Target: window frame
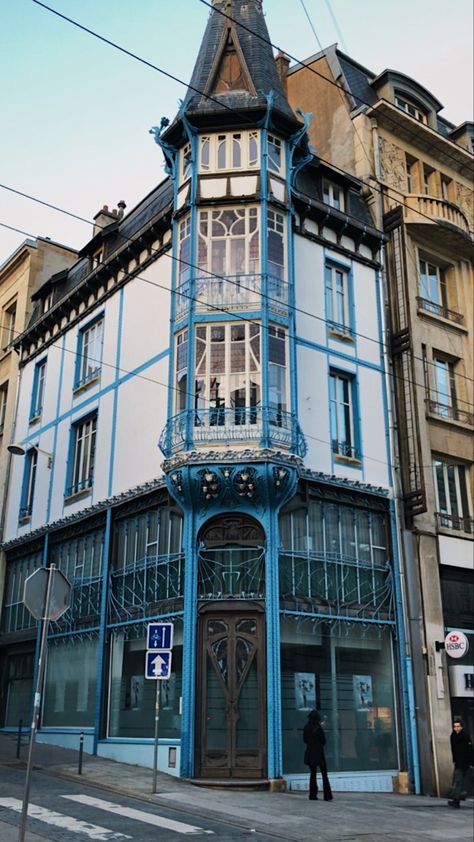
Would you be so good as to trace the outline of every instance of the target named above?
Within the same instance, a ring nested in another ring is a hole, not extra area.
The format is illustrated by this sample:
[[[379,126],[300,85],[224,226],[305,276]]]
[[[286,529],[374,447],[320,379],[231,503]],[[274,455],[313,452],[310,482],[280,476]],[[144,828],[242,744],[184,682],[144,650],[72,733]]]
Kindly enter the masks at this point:
[[[100,376],[102,364],[102,358],[104,335],[104,312],[102,312],[78,330],[77,355],[74,382],[74,391],[81,390],[96,382]],[[99,328],[100,326],[100,334],[98,338],[94,340],[94,344],[98,341],[100,349],[99,359],[92,360],[97,363],[95,367],[88,372],[86,370],[92,358],[84,355],[84,350],[85,340],[89,345],[91,344],[87,338],[90,332]]]
[[[329,422],[332,458],[336,461],[347,461],[360,463],[362,459],[361,452],[358,404],[357,381],[355,373],[330,366],[329,372]],[[347,390],[348,400],[341,401],[338,395],[338,386],[341,382]],[[339,429],[341,420],[341,406],[342,406],[344,430]],[[343,431],[345,435],[345,441],[339,437]],[[349,433],[349,441],[346,440]]]
[[[91,492],[93,487],[97,441],[98,410],[94,410],[71,424],[70,433],[69,454],[66,478],[65,499],[74,498]],[[86,428],[90,425],[90,429]]]
[[[47,363],[47,357],[43,357],[35,366],[33,380],[32,396],[30,410],[29,422],[35,421],[41,417],[44,403]]]
[[[433,381],[435,401],[439,410],[444,408],[453,410],[457,409],[456,374],[455,369],[457,361],[447,357],[434,351],[433,356]],[[439,376],[444,369],[444,378]],[[448,411],[445,417],[450,417]],[[447,387],[443,391],[443,385]],[[440,398],[446,398],[442,401]]]
[[[352,267],[327,257],[325,262],[324,273],[327,327],[330,335],[334,335],[347,341],[355,341],[355,331],[353,301],[353,284]],[[339,296],[342,294],[342,305],[344,322],[338,320],[340,305]],[[338,289],[337,277],[338,273],[342,276],[342,293]]]
[[[20,522],[28,521],[31,519],[33,508],[37,470],[38,452],[37,448],[33,447],[26,451],[20,502],[19,517]]]
[[[2,346],[1,350],[5,353],[9,349],[15,337],[15,327],[17,311],[17,298],[8,305],[3,308],[2,319]]]
[[[280,138],[275,135],[268,133],[267,136],[267,169],[269,174],[277,175],[281,176],[284,171],[284,143]],[[277,160],[276,156],[271,154],[271,150],[280,150],[276,153],[279,157],[279,163]]]
[[[9,382],[8,380],[0,385],[0,436],[4,435],[3,434],[5,423],[7,409],[8,399]]]
[[[421,106],[404,93],[395,92],[395,103],[396,107],[416,120],[424,125],[428,125],[428,114]]]
[[[436,260],[419,253],[418,258],[418,277],[420,296],[423,300],[427,301],[439,307],[447,309],[449,308],[446,273],[445,267],[436,262]],[[432,291],[430,278],[436,277],[436,287],[437,299],[431,296]],[[425,278],[425,285],[426,295],[423,290],[423,274]],[[436,270],[433,276],[430,272],[430,267]],[[424,273],[422,269],[422,264],[424,267]]]
[[[468,527],[472,516],[472,502],[470,498],[469,479],[469,465],[439,454],[433,454],[432,457],[436,512],[441,526],[461,530],[467,532],[471,529],[464,529],[464,525],[467,521]],[[443,497],[446,505],[442,506],[440,494],[440,467],[442,472]],[[448,474],[450,468],[454,469],[451,481]],[[451,491],[455,492],[452,497]]]
[[[235,171],[258,171],[260,167],[260,151],[261,145],[259,131],[248,131],[218,132],[202,134],[199,139],[199,174],[204,175]],[[234,144],[236,140],[240,140],[240,163],[235,163],[235,153]],[[203,152],[205,144],[208,144],[207,162],[203,161]],[[251,141],[255,142],[255,150],[254,157],[251,150]],[[223,165],[219,166],[219,157],[223,156]]]
[[[344,189],[341,185],[326,178],[323,178],[322,183],[322,199],[324,203],[341,212],[345,212],[345,198]],[[335,190],[337,190],[340,196],[340,199],[335,198]]]

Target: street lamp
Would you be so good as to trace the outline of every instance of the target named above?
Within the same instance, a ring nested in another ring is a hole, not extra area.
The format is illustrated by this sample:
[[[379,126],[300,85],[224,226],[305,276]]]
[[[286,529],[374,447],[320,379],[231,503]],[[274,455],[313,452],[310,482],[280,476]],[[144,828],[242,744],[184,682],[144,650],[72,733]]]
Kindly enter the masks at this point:
[[[32,449],[46,456],[48,461],[47,460],[47,465],[50,470],[52,467],[53,461],[53,457],[52,453],[44,450],[37,445],[32,444],[27,448],[21,444],[17,443],[13,443],[7,446],[7,450],[13,455],[18,456],[25,456],[27,452],[27,449]]]

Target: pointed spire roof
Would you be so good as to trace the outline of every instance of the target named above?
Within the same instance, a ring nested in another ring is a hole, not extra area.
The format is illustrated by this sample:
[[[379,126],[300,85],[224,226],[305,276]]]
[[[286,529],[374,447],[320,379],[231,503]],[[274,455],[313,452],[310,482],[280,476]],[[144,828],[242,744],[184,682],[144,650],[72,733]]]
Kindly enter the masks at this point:
[[[241,113],[265,111],[267,104],[267,97],[272,90],[274,95],[273,116],[293,125],[298,122],[286,99],[278,73],[260,0],[213,0],[213,5],[185,99],[186,114],[194,122],[198,116],[200,121],[215,119],[219,123],[232,123],[232,116],[229,112],[229,108]],[[236,114],[235,123],[240,122]]]

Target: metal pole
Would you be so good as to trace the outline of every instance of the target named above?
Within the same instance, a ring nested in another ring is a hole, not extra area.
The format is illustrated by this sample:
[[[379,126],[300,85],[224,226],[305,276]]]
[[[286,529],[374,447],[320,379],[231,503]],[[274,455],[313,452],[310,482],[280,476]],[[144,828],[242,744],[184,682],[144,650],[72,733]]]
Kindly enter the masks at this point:
[[[83,756],[84,738],[84,733],[85,732],[81,731],[80,736],[79,755],[78,770],[78,774],[81,775],[82,773]]]
[[[45,603],[45,607],[38,665],[37,683],[35,691],[33,717],[31,727],[28,755],[23,803],[19,829],[18,842],[24,842],[25,838],[26,822],[27,817],[31,774],[33,749],[35,740],[41,701],[41,691],[43,679],[45,662],[45,652],[49,622],[49,612],[51,588],[55,564],[50,564]]]
[[[16,758],[19,759],[20,755],[21,744],[22,730],[23,721],[21,718],[19,721],[18,732],[17,741]]]
[[[152,791],[154,795],[157,791],[157,779],[158,757],[158,741],[159,719],[161,689],[161,682],[158,678],[156,681],[155,710],[155,722],[154,745],[153,775],[153,786]]]

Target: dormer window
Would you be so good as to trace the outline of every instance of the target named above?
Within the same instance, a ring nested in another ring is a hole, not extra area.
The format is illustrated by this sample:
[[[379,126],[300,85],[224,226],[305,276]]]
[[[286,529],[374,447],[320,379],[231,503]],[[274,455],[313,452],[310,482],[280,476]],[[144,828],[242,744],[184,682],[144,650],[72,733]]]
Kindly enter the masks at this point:
[[[420,122],[427,124],[428,121],[426,112],[421,109],[418,105],[408,99],[408,98],[397,95],[395,97],[395,103],[397,107],[404,111],[408,114],[416,119]]]
[[[201,136],[200,157],[200,172],[204,173],[220,171],[248,169],[256,168],[259,164],[258,145],[258,132],[235,132],[216,135]]]
[[[48,295],[43,299],[42,306],[42,312],[43,314],[49,311],[51,308],[53,304],[53,293],[51,290]]]
[[[342,188],[334,183],[326,180],[323,180],[323,201],[332,207],[341,211],[344,211],[344,194]]]
[[[93,269],[97,268],[103,261],[104,257],[104,250],[102,246],[93,253],[91,258],[92,268]]]

